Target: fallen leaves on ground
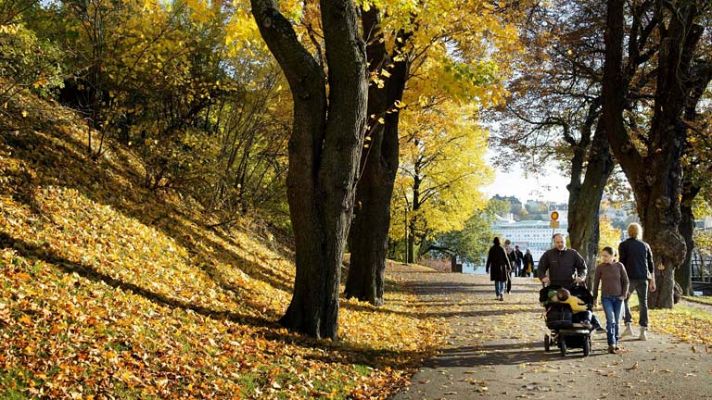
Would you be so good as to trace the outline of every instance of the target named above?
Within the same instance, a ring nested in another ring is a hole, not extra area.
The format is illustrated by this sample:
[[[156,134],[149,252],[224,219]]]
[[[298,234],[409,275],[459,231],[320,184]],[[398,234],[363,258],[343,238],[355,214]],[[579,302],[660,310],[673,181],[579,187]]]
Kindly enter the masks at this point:
[[[652,331],[664,333],[672,336],[684,342],[692,344],[704,344],[707,348],[712,349],[712,313],[707,311],[705,306],[700,306],[700,308],[687,306],[688,305],[679,304],[670,309],[650,309],[649,314],[650,328]],[[637,322],[639,317],[637,296],[631,296],[631,305],[634,325]]]
[[[28,130],[13,132],[9,142],[0,141],[0,383],[0,397],[21,398],[353,398],[382,398],[406,383],[413,368],[439,346],[445,331],[436,318],[414,315],[408,311],[417,300],[413,294],[391,282],[384,307],[377,308],[354,301],[342,301],[340,342],[307,340],[273,324],[288,304],[294,272],[290,249],[262,232],[257,221],[228,232],[206,228],[197,205],[176,195],[150,193],[134,183],[142,172],[133,154],[110,146],[103,158],[93,164],[82,154],[83,133],[64,114],[49,132]]]

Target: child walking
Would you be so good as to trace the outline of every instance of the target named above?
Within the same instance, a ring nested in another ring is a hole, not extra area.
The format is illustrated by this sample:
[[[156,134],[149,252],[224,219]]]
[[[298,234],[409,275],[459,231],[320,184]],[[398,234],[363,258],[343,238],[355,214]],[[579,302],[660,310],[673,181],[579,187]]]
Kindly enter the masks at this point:
[[[619,321],[621,316],[623,301],[627,298],[629,287],[629,280],[624,266],[615,259],[615,251],[610,247],[605,247],[602,252],[601,256],[603,263],[597,266],[594,277],[594,286],[593,290],[594,304],[598,303],[597,302],[599,287],[599,282],[601,287],[601,301],[606,317],[606,329],[609,354],[617,354],[619,351],[618,343],[619,327]]]

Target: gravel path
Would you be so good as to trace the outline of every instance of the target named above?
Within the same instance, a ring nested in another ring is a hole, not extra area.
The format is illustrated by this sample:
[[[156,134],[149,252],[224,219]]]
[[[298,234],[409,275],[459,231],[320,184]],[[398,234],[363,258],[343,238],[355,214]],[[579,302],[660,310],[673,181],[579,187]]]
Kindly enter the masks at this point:
[[[558,351],[544,352],[543,336],[546,331],[542,309],[537,303],[539,283],[529,278],[515,278],[512,294],[503,302],[495,301],[493,287],[487,277],[462,274],[411,272],[391,272],[391,276],[412,288],[419,294],[419,302],[413,305],[415,314],[440,318],[452,329],[447,348],[430,360],[414,376],[410,387],[394,396],[395,400],[416,399],[511,399],[515,398],[554,399],[616,399],[629,398],[662,399],[712,399],[712,354],[704,347],[677,343],[670,338],[653,332],[647,342],[631,339],[623,340],[624,353],[609,356],[604,335],[594,335],[592,355],[583,359],[580,349],[574,349],[564,358]],[[596,311],[604,324],[603,311]]]

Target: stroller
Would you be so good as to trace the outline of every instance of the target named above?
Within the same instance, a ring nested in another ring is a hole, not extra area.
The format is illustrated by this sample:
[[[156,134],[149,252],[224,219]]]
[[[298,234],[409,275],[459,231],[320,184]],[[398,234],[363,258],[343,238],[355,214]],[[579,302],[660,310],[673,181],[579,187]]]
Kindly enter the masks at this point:
[[[593,329],[591,324],[593,297],[589,290],[584,285],[577,285],[567,288],[571,294],[582,300],[586,305],[587,311],[574,313],[569,304],[554,302],[550,300],[552,291],[557,291],[563,287],[555,285],[551,285],[541,289],[539,299],[546,309],[546,326],[551,331],[544,336],[544,345],[546,352],[550,351],[552,346],[556,346],[560,349],[561,355],[565,356],[569,348],[582,348],[584,358],[591,353],[591,333]]]

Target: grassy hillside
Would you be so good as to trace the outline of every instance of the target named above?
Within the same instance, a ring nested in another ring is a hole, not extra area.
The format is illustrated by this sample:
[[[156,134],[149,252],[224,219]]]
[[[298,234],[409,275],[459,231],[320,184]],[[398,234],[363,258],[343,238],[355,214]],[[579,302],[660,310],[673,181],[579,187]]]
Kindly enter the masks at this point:
[[[435,320],[419,320],[401,312],[414,297],[391,282],[384,309],[343,300],[340,343],[311,341],[292,334],[274,324],[289,302],[294,269],[290,247],[258,221],[242,221],[240,228],[229,231],[207,228],[210,221],[196,202],[172,192],[153,192],[142,188],[141,162],[128,150],[109,142],[105,154],[94,162],[86,157],[87,128],[76,115],[58,105],[26,95],[12,99],[3,110],[16,118],[0,117],[0,398],[276,398],[385,396],[394,385],[401,384],[408,368],[433,349],[442,335]]]

